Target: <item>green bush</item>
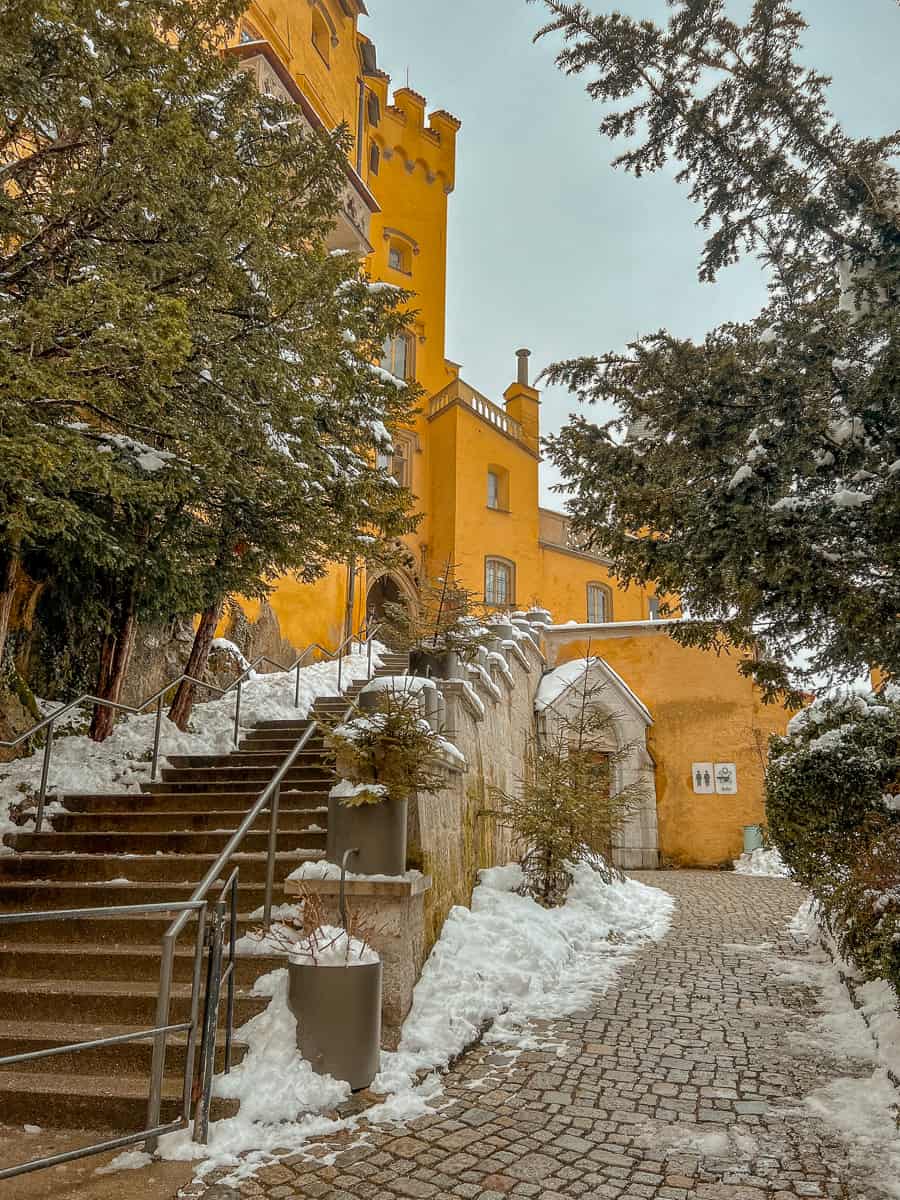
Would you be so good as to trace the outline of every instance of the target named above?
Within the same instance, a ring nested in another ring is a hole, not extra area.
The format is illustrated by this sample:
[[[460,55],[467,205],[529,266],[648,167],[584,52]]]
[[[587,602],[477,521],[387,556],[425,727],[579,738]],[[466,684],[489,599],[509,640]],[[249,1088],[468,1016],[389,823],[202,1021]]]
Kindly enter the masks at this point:
[[[819,903],[824,920],[845,953],[868,978],[888,978],[900,992],[900,815],[896,797],[900,789],[900,689],[890,687],[884,695],[849,693],[818,701],[794,718],[785,737],[773,739],[767,782],[767,815],[770,836],[798,882],[809,888]]]

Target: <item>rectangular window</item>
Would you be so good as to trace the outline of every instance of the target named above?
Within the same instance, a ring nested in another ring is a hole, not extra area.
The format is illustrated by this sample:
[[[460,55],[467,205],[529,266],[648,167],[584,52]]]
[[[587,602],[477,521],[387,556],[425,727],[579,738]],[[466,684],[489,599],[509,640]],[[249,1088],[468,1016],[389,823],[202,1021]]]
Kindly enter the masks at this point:
[[[650,621],[655,621],[659,620],[660,614],[660,605],[659,598],[655,596],[649,597],[649,617]]]
[[[498,475],[492,471],[488,471],[488,493],[487,504],[490,509],[498,509],[501,507],[500,500],[500,481]]]
[[[412,335],[405,333],[386,340],[383,351],[381,366],[399,379],[409,380],[414,378],[414,345]]]
[[[404,271],[403,255],[399,248],[395,247],[391,247],[389,251],[389,267],[398,271]]]
[[[513,603],[512,572],[511,564],[495,559],[488,559],[486,563],[485,590],[485,600],[488,605],[505,606]]]
[[[606,622],[610,619],[607,589],[601,585],[589,584],[587,590],[587,618],[589,624],[601,624]]]
[[[379,173],[381,157],[379,148],[375,143],[371,143],[369,154],[369,171],[371,175],[377,176]]]

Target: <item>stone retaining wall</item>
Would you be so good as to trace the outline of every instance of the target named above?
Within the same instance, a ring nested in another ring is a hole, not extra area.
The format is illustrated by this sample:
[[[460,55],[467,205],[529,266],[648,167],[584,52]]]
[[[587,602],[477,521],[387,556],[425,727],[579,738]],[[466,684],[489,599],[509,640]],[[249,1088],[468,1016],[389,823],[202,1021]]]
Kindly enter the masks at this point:
[[[528,742],[534,731],[534,700],[545,662],[535,642],[525,638],[504,643],[482,670],[468,668],[465,681],[437,681],[446,707],[445,734],[466,758],[467,770],[448,770],[446,788],[434,795],[423,796],[410,805],[409,864],[433,879],[425,901],[425,936],[428,949],[434,943],[450,909],[457,904],[469,906],[478,869],[505,863],[513,856],[511,834],[488,816],[493,786],[512,791],[523,770]]]

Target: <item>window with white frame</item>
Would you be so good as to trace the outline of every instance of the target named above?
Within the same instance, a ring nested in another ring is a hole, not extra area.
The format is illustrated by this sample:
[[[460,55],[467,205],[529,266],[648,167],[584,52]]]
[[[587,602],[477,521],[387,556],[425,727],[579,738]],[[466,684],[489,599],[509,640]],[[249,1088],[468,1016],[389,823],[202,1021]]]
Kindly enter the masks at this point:
[[[387,339],[384,345],[381,366],[399,379],[410,380],[415,377],[415,342],[412,334],[405,332]]]
[[[485,572],[485,602],[490,605],[500,607],[514,605],[514,565],[508,560],[490,557],[486,559]]]
[[[587,620],[589,624],[600,624],[608,622],[612,619],[611,593],[609,588],[605,585],[597,583],[590,583],[587,587]]]

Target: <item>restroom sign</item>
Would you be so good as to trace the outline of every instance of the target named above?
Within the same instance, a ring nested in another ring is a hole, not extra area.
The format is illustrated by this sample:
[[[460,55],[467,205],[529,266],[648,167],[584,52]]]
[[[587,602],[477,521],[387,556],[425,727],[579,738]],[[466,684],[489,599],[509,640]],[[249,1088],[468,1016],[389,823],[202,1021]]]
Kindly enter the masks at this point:
[[[692,764],[693,789],[695,794],[712,794],[716,792],[715,779],[715,764],[711,762],[701,762]]]
[[[736,763],[697,762],[692,764],[692,781],[694,794],[702,795],[711,794],[732,795],[738,793]]]

